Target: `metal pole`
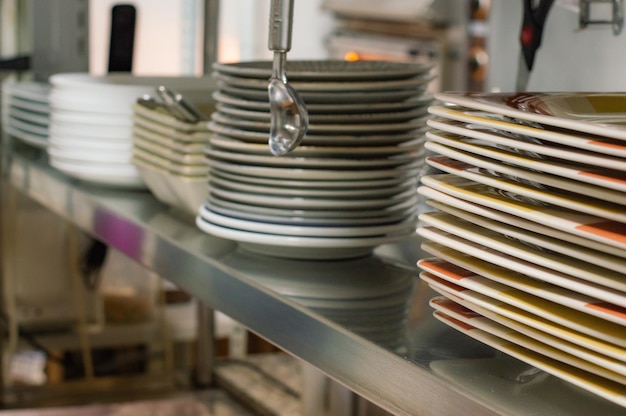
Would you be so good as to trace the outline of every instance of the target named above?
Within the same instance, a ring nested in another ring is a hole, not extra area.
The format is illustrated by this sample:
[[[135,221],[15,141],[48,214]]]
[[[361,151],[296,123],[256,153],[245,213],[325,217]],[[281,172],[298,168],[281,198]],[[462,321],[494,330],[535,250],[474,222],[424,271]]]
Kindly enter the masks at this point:
[[[196,370],[196,382],[199,387],[206,387],[211,385],[213,381],[213,373],[215,357],[214,328],[214,310],[208,306],[203,301],[198,300],[197,305],[197,347]]]
[[[204,35],[203,58],[203,73],[208,74],[211,72],[212,64],[217,61],[218,37],[219,15],[219,0],[205,0],[204,9]]]

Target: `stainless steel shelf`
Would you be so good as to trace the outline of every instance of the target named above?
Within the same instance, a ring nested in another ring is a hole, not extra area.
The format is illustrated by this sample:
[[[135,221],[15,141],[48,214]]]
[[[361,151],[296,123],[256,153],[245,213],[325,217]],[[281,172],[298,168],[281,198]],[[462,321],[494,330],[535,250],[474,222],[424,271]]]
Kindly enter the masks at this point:
[[[409,313],[402,327],[402,342],[390,348],[373,342],[376,336],[343,320],[338,324],[335,316],[306,308],[294,297],[287,296],[281,281],[322,278],[334,262],[285,260],[248,253],[237,248],[235,243],[205,234],[196,228],[192,218],[179,215],[158,202],[148,192],[109,190],[74,181],[51,169],[40,154],[27,157],[16,153],[7,164],[8,179],[14,187],[56,213],[192,293],[212,307],[228,315],[283,349],[308,362],[361,396],[398,415],[510,415],[547,414],[552,415],[624,414],[624,410],[548,375],[541,374],[522,383],[517,377],[528,368],[523,363],[500,354],[443,325],[433,318],[427,301],[433,293],[417,278],[417,269],[412,259],[402,261],[405,254],[419,256],[419,241],[413,240],[401,246],[387,248],[368,258],[353,261],[383,265],[370,269],[381,279],[387,279],[383,269],[390,273],[410,273],[414,281],[414,289],[409,301]],[[399,254],[393,258],[386,254]]]

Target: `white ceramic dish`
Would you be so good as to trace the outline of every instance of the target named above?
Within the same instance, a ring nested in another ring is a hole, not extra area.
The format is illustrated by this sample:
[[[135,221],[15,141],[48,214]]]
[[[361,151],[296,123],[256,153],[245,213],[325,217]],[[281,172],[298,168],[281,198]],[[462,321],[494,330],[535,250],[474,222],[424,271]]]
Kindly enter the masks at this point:
[[[378,245],[402,241],[414,234],[414,229],[400,234],[372,237],[336,238],[286,236],[252,232],[224,227],[210,223],[198,216],[195,224],[203,231],[209,234],[239,242],[241,246],[251,251],[278,257],[306,259],[336,259],[358,257],[368,255]]]
[[[404,210],[389,213],[385,216],[348,218],[342,217],[311,217],[299,212],[292,211],[286,215],[281,211],[282,215],[254,212],[253,209],[240,210],[233,208],[234,204],[209,198],[205,205],[212,211],[224,215],[244,220],[288,225],[317,226],[325,227],[336,226],[359,226],[382,225],[396,223],[415,215],[415,207],[410,207]]]
[[[467,128],[466,124],[448,120],[436,120],[432,119],[427,123],[430,127],[444,131],[453,135],[437,132],[430,132],[431,139],[435,140],[439,135],[449,139],[466,141],[470,138],[493,143],[500,146],[504,146],[510,150],[516,149],[517,151],[546,156],[553,157],[577,163],[581,163],[613,169],[622,171],[626,171],[626,165],[623,158],[601,154],[584,150],[555,145],[551,145],[543,143],[538,143],[484,130],[472,128]]]
[[[109,126],[132,126],[132,115],[108,115],[110,114],[70,111],[53,108],[50,118],[57,123],[72,123],[102,126],[100,125]]]
[[[179,209],[190,214],[196,214],[198,210],[206,200],[207,196],[207,178],[204,176],[191,176],[175,175],[166,170],[157,167],[145,162],[138,158],[134,158],[133,163],[139,171],[142,178],[151,192],[162,202],[168,205]]]
[[[260,215],[268,215],[288,220],[292,218],[297,218],[310,219],[314,222],[319,220],[368,219],[387,219],[404,213],[410,209],[415,212],[417,200],[417,196],[410,198],[405,201],[384,208],[344,210],[314,209],[309,208],[301,209],[291,209],[250,205],[222,199],[213,195],[209,194],[208,198],[208,202],[213,205],[236,212],[248,213]]]
[[[343,169],[307,169],[284,167],[269,167],[240,164],[209,158],[208,165],[227,172],[242,175],[284,179],[289,178],[292,180],[334,180],[341,181],[374,180],[390,178],[403,178],[414,177],[423,163],[418,162],[410,163],[405,166],[384,169],[341,170]]]
[[[48,102],[41,102],[33,101],[16,97],[4,96],[4,94],[2,100],[3,106],[11,107],[25,111],[41,115],[49,115],[51,111],[50,106]]]
[[[479,173],[485,170],[494,176],[500,176],[524,183],[533,183],[537,186],[545,186],[555,188],[557,193],[561,190],[599,199],[613,203],[626,205],[626,193],[609,189],[578,181],[566,179],[546,173],[517,168],[505,163],[476,155],[438,143],[428,142],[425,148],[440,155],[430,156],[425,160],[428,164],[438,169],[452,173],[453,167],[459,170],[466,170]]]
[[[300,187],[293,188],[283,185],[274,186],[253,184],[238,181],[232,178],[222,178],[219,173],[212,173],[210,180],[210,184],[214,184],[221,188],[243,193],[260,194],[270,196],[283,196],[305,198],[333,198],[340,199],[377,198],[396,195],[407,190],[411,189],[415,190],[418,182],[417,178],[408,179],[397,186],[393,186],[378,188],[362,188],[358,187],[350,189],[339,188],[321,189],[302,188]]]
[[[42,135],[26,132],[6,124],[3,128],[7,133],[25,143],[34,147],[42,149],[46,148],[49,140],[47,135]]]
[[[570,130],[560,131],[557,129],[554,130],[523,124],[499,115],[461,108],[453,108],[441,106],[432,106],[428,109],[431,114],[450,119],[492,128],[496,131],[503,131],[539,139],[567,146],[620,157],[626,157],[626,144],[621,141],[611,139],[601,136],[585,134],[580,132]]]
[[[183,133],[190,134],[194,132],[203,131],[207,131],[207,125],[206,121],[199,121],[195,123],[189,123],[181,121],[169,114],[147,108],[138,104],[133,105],[134,117],[143,119],[147,124],[158,125],[170,128]],[[211,113],[204,114],[209,117]]]
[[[196,153],[202,153],[206,142],[195,142],[174,140],[170,137],[148,130],[139,126],[135,125],[133,131],[133,135],[134,139],[137,138],[154,143],[160,146],[165,147],[177,152],[189,154]]]
[[[254,221],[250,221],[221,214],[213,211],[205,205],[199,210],[199,215],[207,222],[224,227],[240,230],[277,235],[303,237],[330,237],[334,238],[361,237],[367,237],[382,236],[395,233],[405,233],[412,228],[415,229],[415,217],[406,218],[402,222],[394,224],[378,225],[336,226],[325,227],[323,226],[289,225]]]
[[[372,135],[390,134],[398,132],[405,132],[425,127],[428,116],[417,118],[402,122],[353,123],[317,124],[310,123],[306,133],[315,134],[338,135],[342,134],[361,135],[374,134]],[[221,124],[228,127],[267,133],[270,131],[270,122],[252,121],[236,117],[230,117],[225,115],[220,112],[214,112],[211,116],[212,121],[217,124]]]
[[[134,125],[134,129],[144,132],[149,132],[153,134],[157,134],[168,139],[186,143],[206,143],[212,134],[208,129],[190,132],[177,130],[176,128],[160,123],[155,122],[139,115],[135,114],[133,118]]]
[[[48,114],[44,114],[21,109],[16,107],[10,106],[7,111],[8,115],[13,118],[23,121],[43,126],[47,126],[50,122],[50,118]]]
[[[145,189],[145,185],[134,166],[130,166],[126,169],[120,169],[113,166],[104,166],[85,163],[74,163],[52,158],[50,161],[51,166],[71,177],[91,183],[115,187],[138,189]]]
[[[120,140],[131,141],[132,137],[132,126],[114,126],[100,125],[98,126],[86,124],[59,122],[52,120],[49,126],[50,136],[67,137],[74,137],[95,138],[111,140]]]
[[[626,192],[626,172],[569,162],[554,158],[534,158],[529,155],[523,155],[518,152],[513,152],[502,149],[495,145],[487,142],[464,140],[456,140],[447,138],[442,135],[437,135],[435,142],[450,147],[499,161],[503,165],[511,165],[555,175],[605,188]]]
[[[288,155],[281,157],[276,157],[272,155],[262,155],[219,150],[213,148],[210,146],[205,149],[205,154],[211,159],[240,163],[250,165],[270,167],[313,168],[358,169],[381,168],[397,166],[409,163],[420,158],[423,154],[423,149],[415,151],[398,154],[388,157],[360,159],[313,157],[301,157]]]
[[[216,186],[214,183],[210,183],[209,192],[218,198],[251,205],[289,209],[344,210],[373,209],[382,209],[405,201],[411,199],[416,196],[416,190],[412,189],[389,196],[377,198],[351,198],[347,199],[327,198],[309,198],[278,196],[240,192],[233,191]]]
[[[23,131],[23,132],[40,136],[49,136],[49,130],[48,126],[35,124],[21,120],[9,115],[6,120],[9,126],[17,130]]]
[[[364,146],[375,146],[379,145],[386,146],[402,143],[414,140],[424,135],[426,128],[419,128],[408,132],[390,134],[370,135],[348,135],[344,134],[324,135],[319,135],[306,134],[301,143],[304,147],[308,145],[353,147]],[[213,122],[209,122],[208,127],[211,131],[223,136],[254,143],[267,143],[268,139],[267,133],[252,131],[248,131],[231,127]]]
[[[422,95],[426,89],[426,84],[417,88],[400,90],[380,91],[355,91],[357,92],[347,91],[339,93],[334,91],[328,92],[305,91],[300,93],[305,103],[318,104],[357,103],[368,103],[395,102],[410,99]],[[230,95],[246,99],[264,102],[268,101],[267,91],[257,90],[235,87],[223,84],[218,84],[218,88],[223,92]]]
[[[48,149],[48,154],[52,157],[59,160],[100,163],[113,164],[130,164],[132,153],[132,149],[128,149],[124,151],[114,150],[115,151],[99,150],[92,149],[91,151],[86,151],[74,148],[60,147],[49,142]]]
[[[208,166],[204,164],[200,165],[187,165],[175,162],[144,150],[135,146],[133,148],[133,155],[147,163],[151,164],[177,175],[190,176],[206,176],[209,170]]]
[[[626,129],[623,125],[626,116],[624,112],[626,100],[626,95],[621,93],[582,93],[438,93],[434,95],[440,101],[485,111],[506,115],[512,117],[562,128],[619,139],[626,140]]]
[[[147,140],[145,140],[135,135],[133,141],[135,147],[154,154],[163,158],[182,165],[203,165],[205,162],[205,156],[201,153],[191,154],[178,152],[154,142]]]
[[[85,152],[101,151],[108,152],[126,152],[132,150],[132,143],[126,140],[122,141],[111,141],[104,139],[94,139],[70,137],[65,137],[52,136],[49,140],[50,145],[58,148],[67,149],[71,149],[76,151]]]
[[[450,212],[463,218],[463,213],[470,213],[495,221],[507,224],[542,235],[573,243],[602,253],[605,253],[622,258],[626,258],[626,250],[578,235],[538,222],[529,219],[523,216],[513,215],[493,208],[456,197],[426,186],[422,186],[418,188],[418,193],[427,198],[426,203],[445,212]]]
[[[425,92],[423,95],[397,102],[370,103],[362,104],[364,103],[316,104],[307,103],[307,109],[310,114],[328,114],[337,113],[342,114],[365,113],[384,113],[398,111],[405,111],[419,107],[424,107],[429,105],[433,102],[434,98],[431,93]],[[257,111],[269,111],[269,102],[249,100],[242,98],[228,95],[223,92],[218,90],[213,93],[213,98],[219,103],[246,110]]]
[[[258,177],[227,172],[218,168],[213,165],[211,169],[212,176],[218,177],[223,179],[247,184],[264,186],[277,187],[287,189],[295,189],[350,190],[362,190],[393,187],[399,186],[408,180],[416,180],[417,177],[395,177],[369,180],[348,180],[344,181],[331,179],[329,180],[286,179],[266,177]]]
[[[390,156],[418,151],[423,147],[424,142],[424,138],[420,137],[397,145],[391,146],[315,146],[306,145],[298,146],[288,154],[292,157],[306,157],[345,158],[360,159]],[[217,150],[224,149],[225,151],[236,152],[245,154],[266,155],[271,154],[267,143],[252,143],[217,135],[212,136],[209,140],[210,146]]]
[[[354,80],[383,80],[404,79],[426,74],[433,68],[431,64],[384,61],[373,61],[369,60],[357,61],[333,60],[295,60],[290,62],[289,77],[295,80],[306,81],[331,81]],[[213,69],[219,73],[244,78],[258,78],[266,81],[271,75],[272,61],[252,61],[232,63],[213,63]]]
[[[2,93],[7,95],[10,97],[14,97],[34,102],[35,103],[48,104],[48,98],[51,88],[48,83],[34,82],[9,82],[2,85]]]

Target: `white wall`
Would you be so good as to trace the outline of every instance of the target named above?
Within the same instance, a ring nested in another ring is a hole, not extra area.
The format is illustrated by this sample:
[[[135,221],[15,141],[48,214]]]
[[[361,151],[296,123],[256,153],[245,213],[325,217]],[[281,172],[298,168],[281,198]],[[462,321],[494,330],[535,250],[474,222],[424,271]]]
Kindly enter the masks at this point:
[[[611,28],[607,26],[590,27],[583,31],[578,30],[578,13],[570,8],[564,7],[562,2],[556,1],[546,21],[542,45],[537,54],[534,69],[529,81],[528,90],[535,91],[626,91],[626,30],[618,36],[614,36]],[[490,71],[488,82],[488,89],[498,88],[503,91],[514,91],[519,51],[519,32],[522,18],[521,1],[495,0],[492,3],[492,14],[489,37]],[[602,15],[602,9],[596,9],[597,15]]]
[[[124,2],[135,5],[137,12],[136,44],[133,73],[145,75],[201,74],[203,25],[202,0],[130,0]],[[218,45],[218,62],[232,62],[250,60],[271,59],[271,54],[267,47],[268,35],[270,0],[221,0],[220,7]],[[296,0],[294,8],[294,18],[292,38],[292,48],[287,59],[323,59],[327,57],[325,37],[332,29],[333,20],[330,15],[321,10],[322,0]],[[98,74],[105,74],[107,66],[111,7],[120,0],[90,0],[90,72]]]

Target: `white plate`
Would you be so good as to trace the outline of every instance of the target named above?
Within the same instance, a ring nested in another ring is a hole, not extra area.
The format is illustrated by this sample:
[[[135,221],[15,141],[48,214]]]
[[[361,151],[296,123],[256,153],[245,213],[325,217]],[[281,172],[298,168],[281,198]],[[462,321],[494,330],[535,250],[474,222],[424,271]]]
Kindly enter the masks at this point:
[[[505,164],[523,167],[530,170],[548,173],[605,188],[626,192],[626,172],[612,170],[604,168],[566,162],[561,159],[549,158],[535,158],[515,152],[507,151],[487,142],[479,141],[449,139],[442,135],[437,135],[435,141],[440,144],[496,160]]]
[[[315,124],[310,122],[306,133],[315,134],[337,135],[344,134],[360,135],[375,134],[390,134],[398,132],[405,132],[410,131],[424,127],[429,116],[425,116],[401,122],[357,123]],[[246,120],[241,118],[228,116],[220,112],[215,112],[210,116],[214,123],[233,128],[269,133],[270,129],[270,124],[269,120],[264,122],[258,121]]]
[[[557,338],[549,334],[538,331],[532,331],[533,336],[529,336],[500,324],[444,297],[438,297],[430,301],[431,306],[440,312],[459,321],[520,346],[539,353],[545,356],[581,369],[621,384],[626,384],[626,364]]]
[[[311,81],[381,80],[404,79],[428,73],[432,68],[431,64],[384,61],[356,61],[334,60],[290,60],[288,72],[290,80]],[[219,73],[244,78],[257,78],[267,81],[271,75],[272,67],[272,61],[252,61],[232,63],[213,63],[213,69]]]
[[[145,185],[136,169],[132,165],[131,168],[122,170],[90,164],[82,164],[68,163],[62,160],[50,159],[50,165],[56,169],[74,178],[88,182],[104,185],[124,188],[145,189]]]
[[[367,103],[363,103],[315,104],[307,103],[306,107],[310,115],[315,114],[331,114],[388,113],[398,111],[405,111],[419,107],[425,107],[432,103],[434,99],[433,94],[426,92],[420,96],[397,102]],[[217,102],[242,109],[254,111],[262,111],[266,112],[270,110],[269,101],[255,101],[228,95],[221,91],[215,91],[213,97]]]
[[[86,162],[129,165],[131,163],[132,153],[132,149],[128,149],[124,151],[114,151],[98,150],[94,149],[85,151],[80,149],[73,148],[59,147],[49,142],[48,149],[48,154],[52,157],[58,160]]]
[[[166,170],[174,174],[188,176],[206,176],[209,169],[206,164],[190,165],[182,164],[169,159],[167,159],[138,147],[134,145],[133,150],[133,158],[138,158],[142,161]]]
[[[135,126],[133,130],[133,140],[140,139],[145,141],[149,141],[160,146],[168,148],[179,153],[192,154],[197,153],[202,154],[206,142],[188,142],[175,140],[171,138],[148,130],[138,126]]]
[[[50,85],[46,83],[34,82],[15,82],[13,83],[4,83],[2,86],[2,93],[7,95],[10,97],[14,97],[34,102],[35,103],[48,104],[48,95],[51,89]]]
[[[614,382],[550,358],[531,350],[512,343],[468,325],[460,323],[442,314],[435,314],[437,318],[446,324],[490,346],[544,371],[614,403],[626,407],[626,401],[623,394],[624,384]]]
[[[305,135],[301,143],[304,146],[310,145],[331,146],[375,146],[379,145],[386,146],[414,140],[424,135],[427,128],[423,127],[407,132],[390,134],[376,135]],[[213,122],[209,122],[208,126],[210,130],[220,135],[254,143],[267,143],[269,138],[268,134],[262,132],[250,131],[234,128]]]
[[[417,192],[427,198],[426,203],[445,212],[450,212],[455,215],[466,217],[468,212],[482,217],[530,231],[537,234],[547,236],[586,247],[590,250],[594,250],[622,258],[626,258],[626,250],[578,235],[565,231],[561,227],[553,229],[552,224],[548,225],[528,219],[522,215],[512,215],[498,209],[490,208],[486,206],[456,197],[426,186],[420,186]],[[522,204],[517,207],[522,210]],[[519,214],[523,214],[520,210]]]
[[[454,264],[447,261],[442,258],[429,258],[420,260],[417,265],[428,273],[471,290],[496,298],[505,297],[510,293],[517,299],[525,299],[526,302],[533,303],[536,295],[542,301],[554,302],[559,305],[609,321],[622,325],[626,325],[626,316],[625,309],[613,304],[608,304],[590,296],[573,292],[550,284],[535,280],[519,273],[512,272],[503,268],[494,267],[488,264],[482,266],[480,260],[466,256],[462,253],[434,243],[428,243],[429,252],[444,253],[445,257],[453,260]],[[468,265],[474,269],[485,270],[485,274],[477,274],[459,265]]]
[[[151,109],[139,104],[134,104],[133,109],[135,118],[143,120],[147,125],[154,126],[159,126],[171,129],[180,133],[191,134],[195,132],[207,131],[207,124],[204,120],[193,123],[184,122],[167,113]]]
[[[49,139],[49,145],[59,148],[70,149],[83,152],[96,151],[116,151],[123,152],[132,150],[132,143],[127,141],[92,140],[72,137],[60,137],[54,136]]]
[[[47,102],[43,103],[16,97],[3,97],[2,101],[3,105],[12,107],[26,111],[43,115],[49,115],[51,111],[50,105]]]
[[[439,169],[450,172],[455,169],[480,173],[484,171],[493,176],[500,176],[524,183],[528,182],[546,186],[618,204],[626,205],[626,192],[613,190],[573,180],[566,179],[546,173],[517,168],[505,163],[446,146],[440,143],[430,142],[425,144],[425,148],[440,155],[430,156],[425,161],[430,165]],[[440,169],[443,165],[447,169]]]
[[[358,124],[404,122],[427,115],[427,107],[419,107],[408,110],[402,111],[376,113],[372,112],[368,113],[350,113],[346,114],[336,113],[313,113],[309,111],[309,122],[311,125],[344,123],[347,124]],[[238,118],[245,120],[263,122],[268,123],[271,119],[271,113],[269,111],[253,111],[222,104],[218,104],[216,108],[219,113],[232,118]]]
[[[252,221],[242,219],[220,214],[211,210],[205,205],[200,209],[199,214],[204,220],[212,224],[234,229],[275,235],[305,237],[341,237],[345,238],[350,237],[369,237],[382,236],[397,233],[406,233],[415,228],[416,217],[410,217],[397,224],[377,225],[337,226],[326,227],[322,226],[290,225]]]
[[[94,112],[95,113],[72,111],[53,109],[50,117],[53,122],[58,123],[73,123],[100,126],[132,126],[133,122],[132,118],[132,114],[124,115],[111,115]]]
[[[565,240],[553,238],[548,235],[534,232],[505,223],[496,221],[442,204],[438,204],[434,200],[434,205],[445,207],[443,212],[429,212],[423,213],[421,218],[425,223],[437,226],[446,224],[454,228],[459,228],[459,232],[476,233],[485,233],[485,238],[493,238],[498,241],[499,236],[507,236],[507,243],[517,246],[515,239],[523,243],[521,249],[532,253],[531,247],[535,247],[539,251],[538,256],[543,251],[548,259],[553,254],[559,253],[560,255],[572,257],[571,261],[564,257],[563,262],[575,264],[578,260],[621,273],[626,269],[626,261],[623,257],[615,256],[592,249],[588,244],[576,244],[570,239]],[[515,254],[516,250],[512,248],[506,253]],[[561,256],[555,256],[556,262]],[[464,237],[472,240],[474,238]],[[562,268],[567,269],[568,265]],[[506,244],[501,247],[506,248]]]
[[[557,207],[530,204],[526,201],[517,201],[509,195],[505,196],[497,189],[456,176],[448,174],[425,176],[421,178],[422,183],[435,189],[462,199],[525,218],[548,226],[622,249],[626,251],[626,224]]]
[[[246,153],[239,153],[235,151],[225,151],[207,147],[204,152],[210,160],[219,160],[263,167],[310,168],[360,169],[365,169],[386,168],[404,165],[421,158],[424,152],[422,149],[380,158],[361,158],[357,159],[344,157],[345,158],[302,157],[287,155],[283,157],[278,157],[271,155],[262,155]]]
[[[212,168],[216,168],[228,172],[243,175],[292,180],[335,180],[339,181],[374,180],[390,178],[405,178],[415,176],[422,165],[420,162],[416,162],[394,168],[382,169],[344,170],[338,169],[306,169],[286,167],[269,167],[239,164],[226,161],[222,161],[214,159],[210,159],[208,164]]]
[[[444,164],[441,159],[431,159],[426,161],[432,166],[445,172],[498,189],[506,193],[513,193],[512,197],[525,198],[531,204],[539,205],[544,203],[573,210],[582,213],[593,215],[623,223],[626,223],[626,210],[622,205],[584,196],[561,190],[545,189],[507,178],[494,175],[487,171],[475,169],[472,165],[463,164],[463,166],[453,162]]]
[[[253,194],[228,190],[217,186],[212,182],[209,187],[210,194],[222,199],[258,206],[282,208],[286,209],[351,210],[382,208],[389,207],[413,198],[417,195],[415,189],[411,189],[392,195],[376,198],[352,198],[348,199],[326,198],[309,198],[278,196],[274,196],[262,194]]]
[[[611,322],[546,301],[529,303],[512,298],[505,301],[499,300],[453,284],[428,273],[422,272],[419,277],[438,292],[455,300],[458,298],[470,304],[474,304],[497,313],[507,316],[512,314],[505,311],[509,308],[514,312],[518,309],[544,319],[606,342],[614,344],[622,348],[626,347],[626,341],[623,336],[624,326]]]
[[[310,104],[365,103],[396,102],[414,98],[423,94],[426,90],[426,84],[417,88],[400,90],[382,91],[364,91],[326,92],[304,91],[299,93],[305,103]],[[266,91],[234,87],[221,83],[217,85],[219,90],[229,95],[250,100],[254,100],[267,103],[268,99],[267,89]]]
[[[337,189],[350,190],[360,189],[362,190],[373,189],[384,187],[395,187],[400,185],[408,180],[414,180],[418,177],[403,177],[368,180],[350,180],[346,181],[332,180],[307,180],[272,178],[250,176],[231,173],[218,169],[213,165],[211,168],[211,174],[217,177],[242,183],[254,185],[267,186],[291,189],[312,189],[333,190]]]
[[[255,206],[222,199],[212,195],[208,195],[208,202],[213,205],[236,212],[273,216],[287,220],[300,218],[314,222],[318,221],[335,220],[387,219],[395,217],[398,215],[405,215],[408,209],[414,212],[417,201],[417,196],[410,198],[405,201],[383,208],[351,210],[307,209],[290,209],[271,207]]]
[[[3,128],[7,133],[25,143],[37,148],[44,149],[48,146],[48,135],[42,135],[26,132],[6,124]]]
[[[626,106],[626,95],[622,93],[582,93],[438,93],[434,95],[438,100],[462,106],[505,115],[512,117],[549,125],[622,140],[626,140],[626,114],[623,110]]]
[[[68,136],[75,137],[94,138],[112,140],[132,141],[132,126],[118,126],[98,125],[100,126],[85,124],[71,123],[61,122],[52,120],[49,126],[50,136],[56,136],[63,137]]]
[[[34,124],[33,123],[20,120],[9,115],[7,118],[8,126],[14,129],[23,131],[23,132],[40,136],[49,136],[49,128],[46,126]]]
[[[414,234],[414,229],[401,234],[373,237],[335,238],[286,236],[252,232],[233,229],[212,224],[197,216],[196,224],[201,230],[209,234],[239,242],[242,247],[252,251],[279,257],[307,259],[335,259],[357,257],[369,254],[379,245],[402,241],[407,239]]]
[[[522,273],[537,279],[558,285],[577,292],[591,294],[601,300],[626,307],[626,299],[620,292],[625,284],[623,280],[623,274],[613,272],[595,279],[591,280],[598,268],[589,266],[575,274],[571,274],[571,268],[562,262],[563,271],[550,268],[534,262],[525,260],[514,255],[519,255],[521,249],[512,254],[498,250],[432,227],[419,227],[417,231],[419,235],[427,239],[459,251],[468,253],[472,256],[507,269]],[[529,257],[534,253],[524,253]],[[535,256],[540,261],[544,259]]]
[[[593,351],[600,354],[602,357],[609,358],[622,362],[626,361],[626,349],[600,340],[570,329],[561,325],[555,324],[537,317],[535,317],[517,308],[511,309],[510,317],[499,314],[475,304],[471,304],[459,298],[455,298],[454,301],[446,298],[437,298],[440,299],[446,299],[445,302],[453,302],[469,311],[480,315],[492,321],[509,328],[532,337],[542,337],[548,335],[555,340],[562,340],[572,345],[582,347],[586,350]],[[431,300],[431,304],[436,302],[436,306],[442,306],[443,300],[435,301]],[[512,319],[511,316],[519,319]]]
[[[471,139],[483,140],[500,146],[504,146],[509,150],[515,150],[525,154],[529,152],[533,155],[542,155],[561,159],[576,163],[580,163],[623,171],[626,171],[626,165],[623,158],[596,153],[583,150],[556,145],[550,145],[543,143],[538,143],[484,130],[473,128],[469,128],[466,124],[448,120],[436,120],[432,119],[427,123],[430,127],[444,131],[453,135],[439,132],[430,132],[433,140],[440,136],[453,140],[467,141]]]
[[[235,204],[217,200],[210,197],[206,204],[211,211],[224,215],[245,220],[290,225],[320,226],[324,227],[337,226],[358,226],[381,225],[395,223],[403,220],[415,214],[415,207],[409,207],[402,211],[391,212],[384,216],[362,218],[358,216],[353,216],[348,218],[337,216],[325,218],[312,217],[296,212],[291,212],[292,215],[271,215],[254,212],[254,209],[244,210],[237,210],[232,208]]]
[[[327,158],[348,157],[356,159],[361,158],[383,157],[406,153],[419,150],[423,147],[424,141],[423,136],[394,146],[320,146],[300,145],[288,154],[292,157],[325,157]],[[267,143],[251,143],[218,135],[214,135],[208,140],[213,148],[248,154],[267,155],[271,154]]]
[[[393,186],[378,188],[363,188],[359,187],[351,189],[338,188],[332,189],[315,189],[298,187],[294,188],[289,187],[284,184],[277,184],[278,186],[263,185],[251,184],[232,179],[221,178],[219,174],[213,171],[209,181],[210,184],[214,184],[224,189],[228,189],[236,192],[267,195],[270,196],[284,196],[306,198],[332,198],[341,199],[364,198],[376,198],[395,195],[410,189],[416,189],[417,185],[417,178],[408,179],[397,186]]]
[[[619,157],[626,157],[626,145],[621,141],[595,135],[590,135],[570,130],[566,131],[551,130],[520,123],[503,116],[461,108],[454,108],[439,106],[432,106],[428,109],[431,114],[450,119],[492,128],[493,129],[513,133],[567,146]]]
[[[383,92],[405,90],[412,90],[427,84],[436,77],[428,74],[422,74],[420,75],[401,79],[357,80],[326,80],[304,81],[294,80],[290,76],[289,83],[301,94],[305,94],[309,92],[319,93],[324,92],[335,92],[339,94],[347,92],[361,91],[362,92],[370,91]],[[218,82],[219,85],[226,85],[233,87],[246,89],[267,91],[268,83],[268,79],[258,79],[233,76],[217,72],[212,75]]]
[[[48,114],[37,113],[27,110],[23,110],[19,108],[11,106],[9,107],[7,112],[8,116],[27,122],[32,123],[43,126],[47,126],[50,122],[50,118]]]

